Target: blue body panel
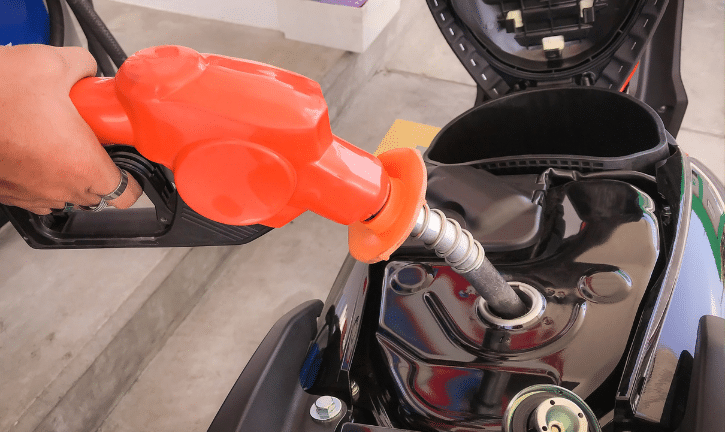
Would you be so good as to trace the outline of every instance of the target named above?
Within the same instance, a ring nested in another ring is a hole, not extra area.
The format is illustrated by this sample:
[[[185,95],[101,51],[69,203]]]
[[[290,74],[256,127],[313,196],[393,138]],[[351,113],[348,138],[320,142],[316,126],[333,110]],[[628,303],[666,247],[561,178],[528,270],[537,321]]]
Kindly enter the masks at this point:
[[[47,44],[50,36],[50,20],[43,0],[3,0],[0,10],[0,45],[39,44]]]

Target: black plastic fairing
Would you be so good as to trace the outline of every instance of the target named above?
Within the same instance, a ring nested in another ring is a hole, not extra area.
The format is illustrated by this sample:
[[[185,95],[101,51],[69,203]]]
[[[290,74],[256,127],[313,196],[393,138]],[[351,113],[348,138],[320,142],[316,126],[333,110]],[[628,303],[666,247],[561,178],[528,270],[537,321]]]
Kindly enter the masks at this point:
[[[541,220],[542,206],[534,202],[536,196],[544,192],[545,186],[537,182],[538,175],[496,176],[486,171],[468,166],[438,166],[430,170],[426,199],[431,207],[443,210],[448,216],[456,219],[480,241],[484,244],[487,252],[505,252],[519,250],[532,246],[539,241],[542,235]]]
[[[330,291],[319,321],[317,333],[309,349],[300,373],[300,379],[303,389],[311,393],[335,396],[347,401],[351,400],[351,380],[350,376],[353,356],[356,350],[359,335],[361,331],[363,310],[366,302],[370,281],[369,266],[348,255],[343,264]]]
[[[617,1],[552,0],[543,2],[532,0],[519,1],[467,0],[427,0],[434,18],[446,40],[488,99],[500,97],[512,89],[546,83],[572,83],[588,85],[594,83],[601,87],[619,90],[626,83],[657,27],[668,2],[664,0]],[[560,49],[552,50],[550,46],[544,51],[544,37],[553,37]]]
[[[249,361],[209,427],[208,432],[241,432],[245,431],[266,432],[285,432],[289,431],[330,432],[335,430],[336,423],[316,424],[309,417],[309,408],[315,397],[302,391],[298,377],[309,344],[316,332],[316,319],[324,306],[320,300],[313,300],[302,304],[286,314],[274,325]]]
[[[676,231],[668,252],[667,267],[662,281],[649,297],[640,322],[617,395],[618,402],[615,417],[620,418],[623,427],[635,429],[642,424],[656,424],[671,430],[681,427],[683,412],[677,408],[683,407],[687,398],[694,354],[697,350],[698,326],[701,315],[725,316],[723,297],[723,227],[725,223],[725,191],[714,175],[699,162],[677,151],[658,171],[658,181],[660,189],[672,207],[670,224]]]
[[[605,54],[606,49],[625,31],[632,17],[641,6],[643,2],[611,0],[582,1],[578,0],[551,0],[547,1],[531,0],[482,0],[451,0],[453,10],[482,46],[486,48],[492,56],[511,68],[535,72],[548,72],[554,69],[564,69],[571,68]],[[561,36],[565,43],[563,51],[556,58],[548,58],[543,49],[542,38]]]
[[[638,68],[629,84],[627,92],[655,109],[661,118],[667,130],[676,138],[682,122],[688,103],[687,97],[680,71],[682,26],[682,21],[684,9],[684,2],[680,0],[670,2],[666,9],[658,28],[644,52]]]
[[[725,424],[725,364],[725,318],[707,315],[702,317],[699,322],[697,337],[697,343],[694,355],[694,364],[691,372],[689,393],[683,420],[679,431],[684,432],[716,431],[721,430]]]
[[[617,92],[596,88],[570,87],[541,89],[512,94],[471,109],[453,120],[439,132],[424,155],[426,162],[433,164],[467,164],[481,167],[494,172],[506,169],[518,169],[522,172],[539,172],[548,167],[568,168],[585,172],[618,169],[637,170],[653,174],[655,163],[668,156],[667,135],[661,120],[651,108],[630,96]]]

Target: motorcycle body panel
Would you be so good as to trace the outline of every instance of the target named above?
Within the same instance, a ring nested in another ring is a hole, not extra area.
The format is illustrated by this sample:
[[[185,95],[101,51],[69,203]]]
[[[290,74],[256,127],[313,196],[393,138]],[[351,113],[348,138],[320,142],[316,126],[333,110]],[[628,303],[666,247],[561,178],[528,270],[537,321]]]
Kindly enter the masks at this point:
[[[398,396],[409,415],[409,421],[428,423],[431,418],[450,425],[450,430],[474,430],[489,423],[498,424],[508,401],[526,387],[538,384],[553,384],[565,387],[586,398],[601,386],[618,365],[624,353],[640,300],[648,286],[659,252],[658,228],[652,200],[641,191],[617,180],[587,180],[549,189],[544,207],[555,221],[544,220],[543,225],[557,225],[563,228],[561,238],[547,240],[549,246],[536,257],[522,262],[496,266],[507,280],[528,283],[544,296],[544,307],[537,318],[519,328],[500,328],[480,315],[477,308],[478,297],[466,280],[445,265],[416,261],[395,261],[387,264],[382,307],[377,337],[395,382],[399,383]],[[412,292],[400,286],[397,275],[414,267],[420,267],[429,277]],[[459,429],[468,422],[470,429]]]
[[[405,243],[387,261],[369,266],[347,258],[317,322],[317,332],[301,362],[300,384],[308,394],[338,396],[349,408],[347,424],[420,431],[457,431],[501,430],[503,412],[515,394],[534,384],[553,384],[570,390],[586,402],[604,427],[677,428],[685,416],[687,395],[707,392],[691,384],[694,369],[703,359],[692,360],[700,339],[717,331],[700,326],[702,316],[723,317],[722,247],[725,222],[722,187],[702,165],[682,153],[654,110],[629,95],[593,88],[546,88],[509,95],[473,108],[455,119],[438,133],[425,155],[429,176],[428,202],[471,231],[506,281],[530,285],[544,306],[534,318],[518,326],[501,326],[482,315],[479,297],[469,284],[413,238]],[[295,411],[309,417],[302,406]]]
[[[668,162],[670,171],[681,171],[680,183],[669,181],[678,197],[674,223],[676,232],[666,271],[658,291],[652,292],[652,299],[647,301],[636,339],[640,341],[639,346],[633,347],[618,393],[618,416],[625,421],[660,424],[673,429],[680,426],[687,407],[700,319],[706,316],[725,317],[723,274],[723,227],[725,223],[724,188],[711,173],[697,160],[681,155]],[[720,393],[720,401],[725,400],[725,387]]]
[[[347,258],[324,307],[306,355],[298,355],[300,382],[312,398],[298,398],[289,411],[298,413],[296,431],[318,430],[319,424],[309,421],[308,409],[316,394],[336,395],[350,410],[335,426],[344,431],[387,432],[411,430],[462,431],[501,430],[501,413],[510,397],[523,387],[543,382],[568,387],[587,400],[602,424],[677,428],[688,409],[687,396],[702,379],[695,353],[701,351],[702,320],[723,317],[722,241],[723,221],[723,189],[703,167],[670,145],[671,156],[658,168],[657,185],[646,191],[619,179],[583,179],[540,187],[548,193],[543,207],[560,211],[542,226],[558,225],[559,237],[531,260],[504,250],[490,256],[506,278],[533,284],[546,300],[545,312],[535,324],[513,331],[491,328],[475,310],[476,294],[460,276],[411,243],[406,245],[388,262],[369,266]],[[599,285],[611,289],[605,297],[586,289],[586,277],[605,269],[622,275],[623,284]],[[395,285],[393,274],[412,265],[426,268],[425,280],[413,290]],[[272,409],[259,409],[254,417],[275,416]],[[245,405],[226,406],[229,410],[247,412]],[[710,322],[711,334],[724,321]]]

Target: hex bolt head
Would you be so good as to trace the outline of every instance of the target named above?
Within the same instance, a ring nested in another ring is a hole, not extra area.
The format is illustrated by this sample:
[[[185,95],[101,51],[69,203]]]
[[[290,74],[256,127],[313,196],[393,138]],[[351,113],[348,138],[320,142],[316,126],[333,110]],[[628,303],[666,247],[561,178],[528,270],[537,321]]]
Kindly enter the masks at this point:
[[[315,403],[316,409],[318,413],[327,415],[330,410],[334,409],[334,401],[332,397],[328,396],[322,396],[317,399]]]
[[[318,421],[326,421],[331,420],[338,416],[342,411],[342,402],[337,398],[330,396],[320,396],[310,408],[310,414],[312,418]]]

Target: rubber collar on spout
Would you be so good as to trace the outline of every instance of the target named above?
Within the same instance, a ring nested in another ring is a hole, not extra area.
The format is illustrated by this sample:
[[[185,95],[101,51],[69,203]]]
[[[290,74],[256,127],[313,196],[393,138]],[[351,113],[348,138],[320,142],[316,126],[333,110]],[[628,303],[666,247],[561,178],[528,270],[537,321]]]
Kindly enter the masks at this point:
[[[376,216],[368,221],[362,221],[351,224],[348,228],[349,249],[352,256],[359,261],[370,264],[389,259],[390,255],[410,236],[421,208],[425,202],[425,195],[427,183],[427,173],[422,157],[418,150],[407,148],[400,148],[381,153],[378,157],[390,179],[390,191],[388,199],[383,207]]]

